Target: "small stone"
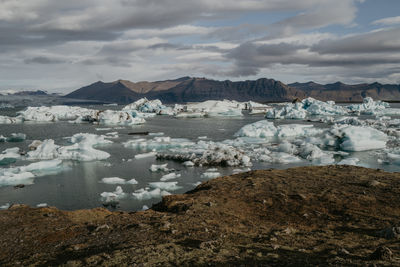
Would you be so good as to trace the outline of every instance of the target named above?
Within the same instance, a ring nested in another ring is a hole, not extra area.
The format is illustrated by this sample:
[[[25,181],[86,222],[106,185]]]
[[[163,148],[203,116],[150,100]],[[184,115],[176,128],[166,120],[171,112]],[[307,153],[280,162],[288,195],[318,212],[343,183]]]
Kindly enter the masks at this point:
[[[381,183],[380,182],[376,180],[371,180],[373,181],[370,181],[366,184],[370,187],[376,187],[380,185]]]
[[[379,260],[390,261],[392,258],[393,254],[391,250],[388,247],[382,246],[380,247],[379,247],[370,255],[370,259],[373,260]]]

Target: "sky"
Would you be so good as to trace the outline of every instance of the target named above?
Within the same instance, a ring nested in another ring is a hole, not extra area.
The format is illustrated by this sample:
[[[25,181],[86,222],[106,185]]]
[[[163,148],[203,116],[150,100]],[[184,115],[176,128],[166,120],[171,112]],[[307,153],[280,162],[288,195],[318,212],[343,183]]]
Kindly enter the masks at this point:
[[[249,80],[261,78],[272,78],[286,83],[314,81],[320,83],[329,83],[340,81],[347,83],[400,83],[400,0],[194,0],[72,0],[66,1],[44,0],[0,0],[0,90],[18,89],[66,93],[99,80],[107,82],[122,79],[133,81],[152,81],[178,78],[183,76],[200,77],[221,80]]]

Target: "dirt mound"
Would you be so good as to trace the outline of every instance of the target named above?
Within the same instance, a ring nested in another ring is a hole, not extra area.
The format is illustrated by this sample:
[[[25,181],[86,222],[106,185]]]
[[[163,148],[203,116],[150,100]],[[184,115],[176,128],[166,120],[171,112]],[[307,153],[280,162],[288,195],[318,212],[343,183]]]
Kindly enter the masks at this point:
[[[376,264],[389,266],[400,265],[400,226],[400,174],[349,166],[327,166],[323,167],[304,167],[285,170],[274,170],[254,171],[215,179],[204,183],[186,194],[168,196],[146,212],[113,212],[103,209],[83,210],[68,212],[50,208],[32,208],[25,206],[13,206],[8,210],[0,212],[0,266],[35,265],[115,265],[122,266],[137,264],[160,265],[264,265],[273,266],[292,265],[311,266]]]

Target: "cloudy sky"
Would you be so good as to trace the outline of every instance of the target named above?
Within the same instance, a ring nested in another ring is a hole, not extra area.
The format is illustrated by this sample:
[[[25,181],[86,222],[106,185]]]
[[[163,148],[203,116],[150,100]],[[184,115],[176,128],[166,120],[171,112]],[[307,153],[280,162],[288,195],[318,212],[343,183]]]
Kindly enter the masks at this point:
[[[348,83],[372,82],[377,81],[384,83],[400,83],[400,0],[195,0],[71,0],[67,1],[45,0],[0,0],[0,90],[11,89],[43,89],[52,92],[68,92],[99,80],[108,81],[127,79],[132,81],[173,79],[183,76],[206,77],[216,79],[244,80],[265,77],[277,79],[287,83],[296,81],[303,82],[311,80],[322,83],[341,81]]]

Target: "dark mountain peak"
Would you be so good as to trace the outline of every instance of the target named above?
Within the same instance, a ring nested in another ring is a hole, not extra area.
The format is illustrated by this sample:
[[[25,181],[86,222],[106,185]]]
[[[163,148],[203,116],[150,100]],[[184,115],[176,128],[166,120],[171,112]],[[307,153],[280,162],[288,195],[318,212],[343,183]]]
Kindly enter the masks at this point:
[[[30,96],[28,95],[37,96],[42,96],[47,95],[47,92],[41,90],[38,90],[34,91],[22,91],[14,93],[13,95],[20,96]]]

